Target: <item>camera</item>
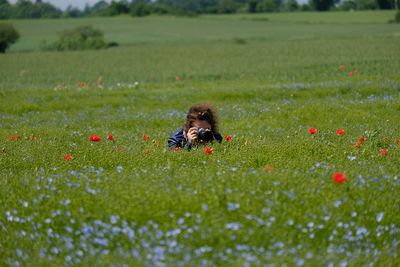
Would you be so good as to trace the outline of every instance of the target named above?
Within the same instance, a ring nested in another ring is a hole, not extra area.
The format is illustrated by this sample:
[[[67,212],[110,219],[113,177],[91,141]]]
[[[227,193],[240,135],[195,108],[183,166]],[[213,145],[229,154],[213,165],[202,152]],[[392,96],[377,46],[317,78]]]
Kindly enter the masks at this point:
[[[207,142],[211,141],[214,137],[214,136],[211,130],[209,129],[199,128],[197,133],[198,139],[201,142]]]

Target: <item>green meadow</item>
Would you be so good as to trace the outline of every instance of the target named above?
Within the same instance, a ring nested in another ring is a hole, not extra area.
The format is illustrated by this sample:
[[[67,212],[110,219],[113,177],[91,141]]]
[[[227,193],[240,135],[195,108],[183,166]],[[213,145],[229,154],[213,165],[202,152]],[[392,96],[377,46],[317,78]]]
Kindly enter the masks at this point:
[[[21,34],[20,40],[5,54],[0,55],[0,266],[399,266],[400,260],[400,26],[387,22],[395,17],[392,11],[370,12],[345,12],[248,15],[244,14],[192,17],[132,17],[10,21]],[[189,106],[202,101],[211,102],[219,111],[220,133],[233,139],[207,145],[213,150],[209,155],[201,147],[188,151],[170,151],[167,147],[167,138],[183,125]],[[40,51],[41,43],[56,41],[59,31],[89,24],[103,31],[106,41],[116,41],[120,46],[105,50],[65,52]],[[334,173],[344,174],[346,181],[338,183],[333,178]],[[93,134],[102,138],[98,143],[89,140]],[[316,128],[316,134],[310,134],[310,128]]]

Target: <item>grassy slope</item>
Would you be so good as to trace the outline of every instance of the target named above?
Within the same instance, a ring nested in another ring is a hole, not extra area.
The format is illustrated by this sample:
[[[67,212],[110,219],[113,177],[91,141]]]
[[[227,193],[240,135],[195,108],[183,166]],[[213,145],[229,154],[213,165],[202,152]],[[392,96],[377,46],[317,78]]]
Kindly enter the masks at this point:
[[[309,24],[288,22],[296,17],[302,22],[305,14],[280,14],[266,15],[270,20],[266,22],[236,16],[206,17],[198,19],[150,18],[134,20],[126,18],[89,20],[124,32],[117,41],[128,46],[104,51],[53,53],[11,53],[0,56],[0,158],[0,230],[2,264],[17,261],[31,265],[56,265],[70,263],[106,266],[110,263],[156,264],[158,260],[176,264],[199,265],[206,259],[211,264],[242,266],[243,262],[289,264],[323,265],[345,263],[355,266],[370,263],[393,267],[398,263],[399,205],[399,147],[396,143],[399,132],[399,69],[397,27],[385,23],[389,13],[354,13],[357,23],[344,22],[349,13],[306,14]],[[165,148],[166,137],[183,122],[186,110],[192,103],[211,99],[220,110],[222,134],[233,134],[233,142],[213,146],[214,152],[209,157],[202,150],[170,154]],[[116,142],[90,143],[87,139],[90,134],[115,135]],[[334,171],[344,172],[349,176],[346,184],[336,185],[330,179]],[[142,24],[137,39],[130,36],[131,27],[122,29],[126,21]],[[21,39],[21,44],[14,51],[35,49],[36,43]],[[357,150],[354,145],[361,134],[367,141]],[[320,130],[314,139],[309,136],[308,128],[313,126]],[[389,156],[381,157],[378,150],[383,147],[389,148]],[[19,141],[6,140],[9,135],[22,135]],[[166,28],[158,33],[150,32],[154,25]],[[74,155],[74,161],[63,161],[64,154]],[[345,129],[345,136],[338,137],[335,132],[339,128]],[[156,144],[141,139],[147,133]],[[129,260],[136,250],[143,257]],[[103,89],[93,84],[100,76]],[[89,82],[90,86],[78,87],[78,81]],[[34,35],[33,25],[47,22],[34,21],[29,31]],[[239,44],[233,38],[245,38],[245,44]],[[31,220],[27,223],[15,222],[15,218]],[[348,68],[344,71],[337,70],[340,63]],[[135,230],[135,238],[129,237],[129,229]],[[266,165],[273,165],[273,171],[263,170]],[[206,25],[202,30],[194,31],[199,25]],[[120,233],[110,226],[123,228]],[[347,74],[357,68],[357,75]],[[78,25],[83,21],[70,20]],[[18,21],[25,26],[29,21]],[[54,34],[54,29],[43,36]],[[183,80],[175,81],[177,74]],[[91,234],[90,227],[98,229]]]

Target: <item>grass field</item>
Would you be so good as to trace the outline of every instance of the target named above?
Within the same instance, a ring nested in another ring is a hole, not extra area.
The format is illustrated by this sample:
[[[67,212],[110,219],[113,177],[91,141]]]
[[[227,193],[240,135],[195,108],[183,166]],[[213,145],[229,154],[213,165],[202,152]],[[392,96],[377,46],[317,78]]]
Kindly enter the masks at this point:
[[[317,13],[210,16],[191,18],[156,17],[135,19],[127,17],[66,20],[12,21],[23,37],[0,60],[0,266],[371,266],[398,266],[400,262],[400,75],[400,27],[386,22],[394,17],[394,12]],[[190,151],[173,152],[167,150],[166,142],[169,135],[183,124],[188,107],[200,101],[210,101],[219,109],[221,134],[233,140],[209,145],[214,151],[209,155],[201,148]],[[77,52],[40,52],[39,45],[42,40],[54,40],[60,30],[89,24],[104,30],[107,41],[117,41],[122,46],[108,50]],[[331,177],[336,172],[347,175],[344,183],[336,183]],[[89,141],[91,135],[101,136],[101,142]],[[309,130],[314,127],[318,132],[311,135]],[[343,129],[345,134],[337,135],[337,129]]]

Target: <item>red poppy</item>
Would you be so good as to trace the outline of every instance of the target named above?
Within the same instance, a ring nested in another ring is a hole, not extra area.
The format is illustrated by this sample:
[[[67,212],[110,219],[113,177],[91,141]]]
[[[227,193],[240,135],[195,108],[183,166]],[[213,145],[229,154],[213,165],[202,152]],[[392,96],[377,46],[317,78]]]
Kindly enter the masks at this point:
[[[309,132],[312,136],[313,135],[317,133],[317,129],[312,127],[310,129],[309,127]]]
[[[148,141],[150,137],[149,136],[145,134],[144,136],[143,134],[143,139],[146,143]]]
[[[340,65],[339,68],[341,70],[345,70],[346,68],[344,65]]]
[[[357,70],[353,70],[349,72],[348,75],[351,76],[358,74],[358,71]]]
[[[101,137],[96,135],[91,135],[89,138],[90,141],[96,142],[100,142],[101,141]]]
[[[358,140],[355,145],[356,148],[360,148],[363,143],[365,142],[365,138],[361,136],[361,137],[358,138]]]
[[[224,136],[224,139],[229,142],[232,140],[232,136],[230,135],[226,135],[228,136]]]
[[[336,132],[338,136],[339,135],[340,136],[344,134],[346,132],[342,129],[338,129]]]
[[[380,155],[383,157],[388,156],[388,149],[384,148],[381,148],[380,151]]]
[[[64,160],[68,161],[73,159],[75,158],[71,155],[67,154],[68,155],[64,155]]]
[[[333,179],[335,183],[344,183],[346,180],[346,174],[338,172],[334,172],[336,173],[333,173],[332,178]]]
[[[206,147],[205,146],[204,151],[205,153],[209,155],[212,154],[213,150],[212,148]]]
[[[180,76],[176,76],[175,79],[177,81],[181,81],[181,77]]]
[[[108,140],[113,141],[114,141],[114,139],[113,135],[108,135],[107,138]]]
[[[273,170],[273,166],[269,165],[267,165],[267,167],[266,165],[264,169],[267,171],[272,171]]]
[[[6,138],[10,141],[14,141],[23,139],[22,138],[22,136],[20,135],[16,135],[14,136],[9,136]]]

